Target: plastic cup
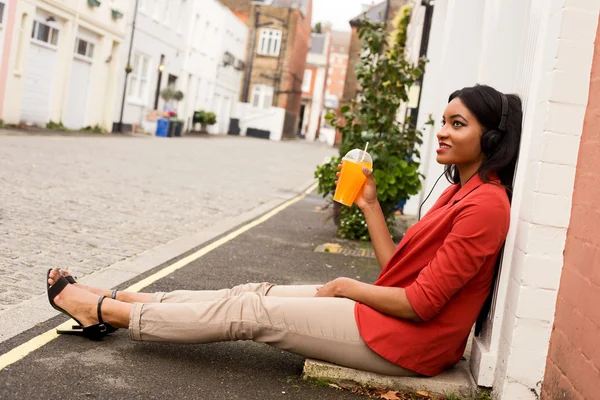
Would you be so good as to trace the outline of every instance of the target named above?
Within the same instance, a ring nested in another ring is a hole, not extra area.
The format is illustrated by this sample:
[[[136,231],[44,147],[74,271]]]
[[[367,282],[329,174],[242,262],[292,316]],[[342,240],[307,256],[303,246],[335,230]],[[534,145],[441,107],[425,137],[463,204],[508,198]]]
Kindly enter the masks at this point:
[[[362,171],[363,167],[372,171],[372,159],[370,155],[361,149],[355,149],[348,152],[342,159],[342,167],[334,197],[335,201],[347,206],[352,206],[354,201],[366,182],[366,177]]]

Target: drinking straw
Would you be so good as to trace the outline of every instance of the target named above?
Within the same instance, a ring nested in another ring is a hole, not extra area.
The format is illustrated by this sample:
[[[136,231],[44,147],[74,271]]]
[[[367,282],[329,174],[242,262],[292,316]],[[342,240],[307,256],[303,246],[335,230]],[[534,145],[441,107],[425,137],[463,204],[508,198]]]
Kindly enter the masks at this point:
[[[369,145],[369,142],[367,142],[365,147],[364,151],[360,160],[360,162],[363,162]]]

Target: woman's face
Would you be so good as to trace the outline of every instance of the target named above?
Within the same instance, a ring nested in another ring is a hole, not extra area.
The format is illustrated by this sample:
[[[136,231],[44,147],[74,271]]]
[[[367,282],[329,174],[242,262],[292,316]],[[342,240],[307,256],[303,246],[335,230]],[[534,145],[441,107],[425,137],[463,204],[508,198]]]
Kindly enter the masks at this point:
[[[459,98],[454,98],[447,106],[444,113],[442,126],[437,135],[439,145],[437,151],[437,162],[441,164],[448,165],[455,164],[459,170],[472,167],[478,169],[483,161],[484,156],[481,150],[481,137],[484,129],[467,107],[463,104]]]

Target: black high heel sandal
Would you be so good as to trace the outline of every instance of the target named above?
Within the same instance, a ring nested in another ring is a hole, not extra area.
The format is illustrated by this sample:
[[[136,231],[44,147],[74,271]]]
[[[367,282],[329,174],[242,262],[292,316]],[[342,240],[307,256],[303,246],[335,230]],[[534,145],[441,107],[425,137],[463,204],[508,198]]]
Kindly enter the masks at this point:
[[[66,276],[61,273],[61,277],[62,277],[67,280],[69,284],[75,284],[77,283],[76,279],[72,276],[70,275]],[[110,324],[109,323],[105,323],[107,330],[107,334],[113,333],[119,329],[114,327]],[[79,325],[72,325],[72,329],[75,330],[79,330],[83,329],[83,327],[80,323]],[[116,300],[117,290],[118,289],[114,289],[112,292],[111,299]],[[60,269],[58,269],[58,270],[60,274]],[[50,272],[49,270],[48,274],[48,276]]]
[[[80,321],[79,321],[63,309],[57,306],[54,301],[55,297],[62,292],[62,290],[70,283],[63,277],[61,277],[51,286],[47,283],[47,291],[50,305],[57,310],[67,315],[73,319],[79,324],[76,329],[70,330],[57,330],[57,334],[64,334],[80,336],[93,340],[99,340],[108,334],[108,324],[103,321],[101,313],[101,305],[106,296],[100,296],[97,305],[98,323],[84,328]],[[47,279],[48,279],[51,270],[48,270]]]

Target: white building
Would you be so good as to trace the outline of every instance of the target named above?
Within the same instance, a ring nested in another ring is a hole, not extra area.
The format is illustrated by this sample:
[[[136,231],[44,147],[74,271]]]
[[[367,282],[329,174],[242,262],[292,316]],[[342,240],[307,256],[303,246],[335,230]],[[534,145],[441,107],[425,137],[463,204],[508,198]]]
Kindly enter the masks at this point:
[[[120,50],[121,62],[119,70],[118,101],[115,102],[113,112],[114,129],[118,130],[122,106],[124,130],[130,130],[132,125],[142,126],[146,130],[155,131],[154,118],[150,117],[151,121],[147,121],[148,113],[155,109],[164,111],[165,102],[160,95],[162,90],[167,87],[183,91],[182,84],[183,67],[186,54],[186,39],[194,0],[139,0],[135,30],[132,27],[135,12],[136,0],[129,2],[125,45]],[[132,48],[129,64],[132,70],[128,77],[124,105],[122,101],[128,56],[131,44]]]
[[[123,42],[125,25],[122,15],[126,12],[128,0],[97,1],[93,0],[66,0],[60,1],[20,0],[7,4],[16,6],[13,22],[12,38],[9,49],[5,72],[7,76],[3,94],[4,98],[3,118],[5,122],[15,124],[23,123],[32,125],[45,126],[49,121],[60,122],[73,129],[97,125],[109,128],[112,121],[112,111],[116,90],[116,75],[118,64],[118,55]]]
[[[495,398],[511,400],[539,398],[553,322],[557,291],[561,274],[579,144],[590,83],[590,72],[599,13],[599,1],[552,0],[438,0],[429,2],[434,8],[426,67],[417,124],[421,129],[431,117],[435,125],[427,130],[421,150],[422,172],[426,177],[422,194],[409,200],[404,211],[416,215],[419,206],[443,170],[435,161],[436,136],[448,96],[453,90],[479,83],[491,85],[504,92],[517,93],[522,97],[525,110],[522,142],[512,204],[512,219],[491,315],[482,336],[473,341],[471,368],[478,385],[494,387]],[[409,34],[409,50],[414,61],[419,52],[425,7],[420,0],[415,2]],[[424,206],[424,212],[430,208],[447,183],[443,177]]]
[[[132,71],[129,75],[123,113],[123,123],[127,130],[132,125],[141,126],[143,130],[154,133],[156,129],[156,116],[153,110],[164,112],[169,110],[176,111],[178,118],[185,122],[185,129],[191,128],[193,112],[201,109],[217,113],[217,123],[208,129],[213,133],[227,133],[232,108],[239,96],[248,29],[231,11],[216,0],[140,0],[139,5],[130,63]],[[167,86],[184,94],[183,100],[166,104],[160,94]],[[127,60],[135,3],[133,2],[128,25],[126,45],[122,50],[122,59]],[[114,112],[115,130],[120,119],[121,101],[117,101]],[[123,67],[120,78],[120,92],[122,97],[125,72]]]
[[[191,122],[194,111],[203,110],[215,112],[218,123],[208,128],[210,133],[221,134],[227,133],[232,110],[235,105],[239,100],[242,80],[245,66],[244,62],[248,37],[248,26],[236,17],[231,10],[215,0],[196,0],[191,12],[192,20],[189,31],[186,51],[187,57],[184,64],[185,94],[184,103],[180,115],[186,122],[186,126],[190,127]]]

